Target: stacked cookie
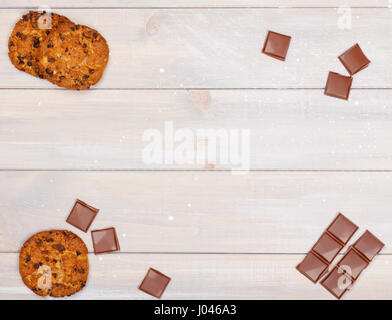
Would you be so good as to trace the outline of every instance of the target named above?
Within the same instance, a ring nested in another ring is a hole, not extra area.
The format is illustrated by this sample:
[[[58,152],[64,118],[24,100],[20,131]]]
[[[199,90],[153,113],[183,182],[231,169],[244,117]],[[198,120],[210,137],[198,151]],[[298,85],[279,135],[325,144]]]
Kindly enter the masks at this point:
[[[61,15],[30,11],[17,22],[10,37],[8,45],[9,49],[9,57],[14,66],[18,69],[62,87],[75,90],[82,90],[94,85],[101,79],[109,57],[109,49],[106,41],[99,32],[86,26],[73,23],[67,18]]]

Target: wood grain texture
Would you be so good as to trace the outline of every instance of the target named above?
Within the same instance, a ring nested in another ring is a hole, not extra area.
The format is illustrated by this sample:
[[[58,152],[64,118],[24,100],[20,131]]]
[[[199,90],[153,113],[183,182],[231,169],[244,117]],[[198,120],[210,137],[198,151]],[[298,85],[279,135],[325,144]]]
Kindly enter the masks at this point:
[[[123,91],[119,90],[79,92],[71,92],[63,90],[0,90],[2,105],[0,115],[0,155],[0,169],[156,169],[205,169],[205,163],[182,164],[177,162],[146,163],[143,159],[143,149],[151,142],[143,140],[143,133],[152,128],[164,133],[166,121],[170,121],[175,129],[188,128],[196,135],[198,129],[250,130],[250,169],[298,169],[322,169],[391,170],[392,150],[389,145],[392,138],[392,111],[391,106],[392,90],[353,90],[349,102],[328,97],[320,90],[143,90]],[[232,162],[226,163],[217,159],[213,170],[230,169],[240,169],[239,165]],[[195,148],[201,147],[202,140],[194,138]],[[175,150],[180,143],[176,143],[171,150]]]
[[[352,28],[347,30],[339,28],[340,15],[336,9],[308,9],[310,14],[304,14],[303,8],[295,9],[224,9],[216,10],[194,9],[173,10],[167,9],[143,9],[79,10],[65,9],[60,11],[72,20],[98,29],[107,40],[111,51],[109,62],[103,78],[96,88],[324,88],[328,71],[347,73],[336,57],[358,41],[372,64],[355,77],[353,88],[392,88],[392,67],[389,60],[392,55],[392,43],[384,40],[392,37],[391,21],[392,17],[392,10],[379,8],[367,9],[363,8],[352,9]],[[5,45],[0,56],[0,88],[54,88],[51,84],[18,71],[10,63]],[[292,36],[292,40],[286,61],[282,62],[260,53],[266,34],[269,29]],[[26,10],[0,10],[0,41],[6,43],[14,24]],[[154,33],[150,32],[153,25]]]
[[[185,0],[134,0],[130,1],[118,0],[79,0],[76,2],[70,2],[62,0],[46,0],[44,4],[51,7],[70,8],[104,8],[109,7],[114,8],[118,7],[137,8],[191,8],[195,7],[210,8],[225,8],[229,7],[233,8],[250,7],[254,8],[261,7],[306,7],[337,7],[341,6],[362,7],[381,7],[386,8],[389,4],[388,0],[295,0],[297,1],[289,0]],[[1,0],[0,8],[17,7],[38,7],[43,5],[42,0]]]
[[[17,71],[8,60],[6,44],[14,23],[29,9],[41,5],[43,1],[3,0],[0,4],[0,40],[3,44],[0,56],[0,293],[0,299],[39,299],[23,285],[18,272],[18,250],[31,234],[45,229],[64,228],[76,232],[92,251],[91,234],[81,232],[65,222],[77,197],[101,209],[90,230],[113,226],[117,229],[122,252],[97,256],[90,254],[91,273],[87,287],[72,299],[151,299],[137,288],[149,267],[154,267],[173,278],[163,299],[335,299],[323,287],[313,284],[294,269],[338,212],[342,212],[360,226],[353,241],[367,228],[386,243],[386,247],[360,278],[346,299],[392,299],[390,268],[392,261],[390,218],[392,173],[391,128],[392,50],[391,1],[383,0],[266,1],[250,0],[195,1],[169,0],[87,0],[75,1],[49,0],[45,3],[75,21],[98,29],[110,43],[111,58],[103,79],[95,89],[87,92],[69,92]],[[216,163],[183,165],[162,163],[149,165],[142,161],[141,153],[146,144],[141,137],[148,128],[163,130],[164,121],[172,121],[175,128],[204,129],[251,129],[251,168],[258,171],[233,176],[228,165]],[[371,62],[370,67],[356,75],[349,103],[322,95],[328,71],[347,73],[336,57],[358,41]],[[277,61],[260,53],[268,29],[293,36],[286,62]],[[339,25],[343,6],[351,6],[352,28],[343,30]],[[345,172],[311,171],[305,170],[354,170]]]
[[[153,267],[170,276],[172,280],[161,299],[257,299],[336,299],[320,285],[315,285],[298,272],[295,267],[302,259],[304,255],[193,255],[159,254],[155,255],[145,254],[109,254],[97,256],[89,255],[90,269],[89,279],[85,288],[80,293],[65,299],[154,299],[137,289],[149,267]],[[391,256],[378,256],[362,274],[354,286],[351,292],[346,293],[343,299],[392,299],[392,284],[390,274]],[[0,256],[2,271],[0,275],[0,299],[43,299],[33,294],[21,281],[18,271],[18,254],[2,254]]]
[[[390,219],[392,173],[378,172],[253,172],[246,175],[234,176],[229,172],[6,172],[1,172],[0,177],[0,189],[2,193],[0,207],[0,252],[17,252],[25,240],[34,233],[51,228],[77,230],[65,221],[77,197],[100,210],[90,230],[114,226],[119,236],[120,247],[123,252],[173,252],[246,253],[306,253],[340,210],[360,227],[353,240],[367,228],[387,244],[392,242],[392,231],[390,227]],[[77,232],[92,251],[91,237],[90,233]],[[392,254],[392,249],[387,245],[383,252]]]

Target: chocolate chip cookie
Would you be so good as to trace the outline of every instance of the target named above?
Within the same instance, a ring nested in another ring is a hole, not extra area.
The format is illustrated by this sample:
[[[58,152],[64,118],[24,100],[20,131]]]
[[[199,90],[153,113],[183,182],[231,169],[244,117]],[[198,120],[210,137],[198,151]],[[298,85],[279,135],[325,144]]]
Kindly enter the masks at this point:
[[[75,90],[82,90],[94,85],[101,79],[109,58],[109,49],[106,41],[99,32],[86,26],[75,24],[66,17],[52,13],[41,13],[31,11],[20,19],[15,26],[8,43],[10,60],[16,68],[40,78],[45,79],[59,86]]]
[[[79,291],[86,285],[89,270],[88,255],[88,251],[86,246],[83,241],[78,236],[71,232],[66,230],[51,230],[40,232],[32,236],[26,241],[21,249],[19,259],[19,270],[24,283],[36,294],[42,296],[62,297],[72,295]]]
[[[8,45],[9,49],[9,57],[14,66],[18,69],[26,72],[38,77],[43,78],[42,68],[39,63],[39,59],[41,52],[41,43],[51,32],[56,30],[57,26],[63,23],[69,23],[70,21],[65,17],[54,14],[52,15],[30,11],[28,14],[26,14],[17,22],[9,39]]]

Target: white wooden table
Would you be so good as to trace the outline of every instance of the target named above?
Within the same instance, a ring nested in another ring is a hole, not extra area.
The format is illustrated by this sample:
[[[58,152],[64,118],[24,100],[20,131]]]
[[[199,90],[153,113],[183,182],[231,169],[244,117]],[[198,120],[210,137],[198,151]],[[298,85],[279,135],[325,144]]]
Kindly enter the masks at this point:
[[[45,4],[74,21],[98,29],[109,42],[111,56],[104,77],[95,88],[84,92],[71,92],[17,71],[7,57],[7,40],[14,24],[25,11],[42,2],[22,0],[2,0],[0,6],[0,189],[0,299],[37,299],[23,284],[18,273],[18,250],[32,233],[51,228],[65,228],[77,232],[92,250],[90,233],[85,234],[64,222],[77,197],[101,209],[91,228],[116,226],[122,252],[89,257],[91,270],[87,287],[73,299],[150,299],[136,288],[150,265],[173,278],[163,299],[334,299],[321,285],[314,285],[294,269],[338,211],[342,212],[361,227],[354,239],[367,228],[386,243],[386,247],[360,278],[346,299],[392,299],[392,227],[392,103],[392,12],[386,0],[319,1],[195,0],[152,0],[122,1],[118,0],[74,1],[46,0]],[[251,172],[234,176],[228,166],[218,164],[146,164],[140,155],[147,144],[141,138],[147,128],[163,129],[164,121],[172,121],[175,128],[202,128],[251,129]],[[371,61],[370,67],[355,76],[349,102],[323,96],[328,71],[346,72],[336,57],[357,41]],[[260,53],[268,29],[293,36],[286,63]],[[338,24],[342,4],[351,6],[352,28],[343,30]]]

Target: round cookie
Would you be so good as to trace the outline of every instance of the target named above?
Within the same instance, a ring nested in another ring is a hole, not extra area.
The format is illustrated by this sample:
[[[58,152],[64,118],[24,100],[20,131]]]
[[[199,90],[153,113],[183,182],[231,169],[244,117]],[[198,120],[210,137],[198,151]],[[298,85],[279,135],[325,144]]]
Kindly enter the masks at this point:
[[[37,233],[31,237],[26,241],[21,249],[19,259],[19,270],[25,285],[38,295],[43,296],[62,297],[72,295],[79,291],[86,285],[89,270],[88,255],[88,250],[82,239],[70,231],[64,230],[50,230]]]
[[[28,14],[26,14],[17,22],[9,39],[8,45],[9,51],[9,57],[13,65],[18,69],[26,72],[40,78],[45,78],[43,66],[41,66],[39,62],[41,54],[42,43],[51,32],[55,32],[56,28],[63,23],[68,23],[70,22],[66,17],[55,14],[42,13],[30,11]]]
[[[105,39],[97,31],[86,26],[74,24],[70,22],[61,24],[57,29],[57,33],[51,33],[46,39],[43,44],[42,52],[40,64],[44,67],[47,80],[59,86],[71,89],[78,90],[88,89],[90,86],[94,85],[101,79],[109,58],[109,49]]]

